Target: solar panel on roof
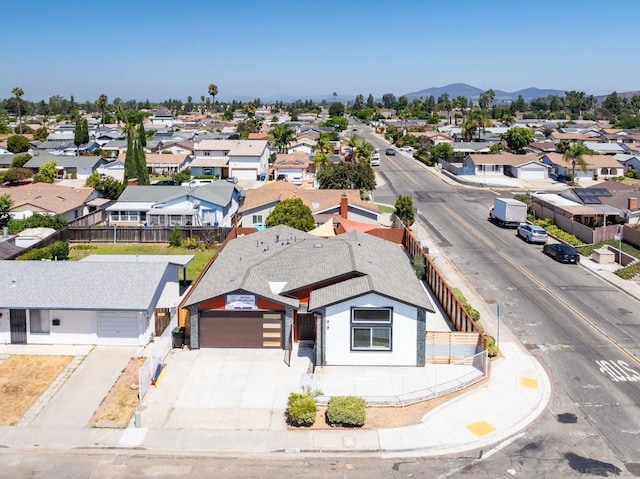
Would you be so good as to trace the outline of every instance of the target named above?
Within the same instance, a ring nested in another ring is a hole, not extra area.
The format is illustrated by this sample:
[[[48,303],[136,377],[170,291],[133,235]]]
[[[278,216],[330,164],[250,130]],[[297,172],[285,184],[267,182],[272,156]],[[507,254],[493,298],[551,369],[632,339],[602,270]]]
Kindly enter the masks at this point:
[[[602,204],[600,197],[610,197],[613,195],[607,189],[601,188],[587,188],[585,189],[574,189],[574,192],[578,197],[584,204]]]

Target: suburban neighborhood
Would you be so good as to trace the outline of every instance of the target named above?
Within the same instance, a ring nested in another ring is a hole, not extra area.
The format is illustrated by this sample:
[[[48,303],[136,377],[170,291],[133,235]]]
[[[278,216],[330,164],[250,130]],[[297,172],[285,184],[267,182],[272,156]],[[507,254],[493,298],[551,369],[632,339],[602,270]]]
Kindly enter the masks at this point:
[[[85,5],[82,12],[38,3],[28,15],[5,5],[6,31],[23,50],[8,53],[0,102],[0,477],[281,477],[284,473],[310,477],[640,477],[640,91],[635,85],[633,50],[599,5],[540,4],[526,14],[528,23],[545,26],[528,46],[515,4],[399,5],[392,29],[389,5],[322,4],[330,15],[307,6],[209,5],[197,1],[188,5]],[[567,19],[600,28],[598,41],[583,35],[558,63],[541,54],[559,47],[547,32],[567,31]],[[54,18],[64,18],[65,32],[50,33]],[[483,21],[484,53],[473,42]],[[638,8],[626,4],[622,14],[632,19]],[[301,39],[290,26],[302,26]]]

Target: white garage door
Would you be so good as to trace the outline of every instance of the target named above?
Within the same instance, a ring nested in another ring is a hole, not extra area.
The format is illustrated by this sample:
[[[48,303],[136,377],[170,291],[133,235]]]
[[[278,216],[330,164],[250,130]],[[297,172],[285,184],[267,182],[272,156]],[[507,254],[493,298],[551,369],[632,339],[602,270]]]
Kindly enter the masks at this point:
[[[109,312],[102,312],[98,314],[98,333],[97,344],[102,345],[138,345],[139,339],[139,321],[137,313]]]
[[[231,175],[229,176],[233,176],[241,180],[256,180],[257,176],[257,170],[255,169],[233,169]]]
[[[546,170],[520,170],[519,173],[519,178],[522,179],[545,179],[548,175]]]

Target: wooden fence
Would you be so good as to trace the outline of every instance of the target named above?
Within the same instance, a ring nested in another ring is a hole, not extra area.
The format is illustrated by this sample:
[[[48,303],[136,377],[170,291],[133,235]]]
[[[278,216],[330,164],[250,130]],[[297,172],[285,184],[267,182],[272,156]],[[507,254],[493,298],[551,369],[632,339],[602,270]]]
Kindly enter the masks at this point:
[[[68,222],[68,226],[73,226],[71,227],[80,226],[91,226],[105,221],[108,216],[108,212],[104,209],[99,209],[95,211]]]
[[[173,230],[177,229],[180,233],[182,239],[197,238],[203,243],[215,244],[223,242],[234,228],[227,227],[193,226],[159,227],[96,226],[68,226],[68,242],[77,243],[168,243]]]
[[[486,341],[485,337],[474,320],[464,308],[461,302],[453,292],[453,288],[447,283],[443,275],[430,258],[425,252],[420,242],[409,228],[405,228],[405,232],[403,244],[412,258],[422,256],[425,261],[425,280],[434,294],[457,331],[462,332],[477,333],[479,336],[479,343],[483,349],[486,349]]]

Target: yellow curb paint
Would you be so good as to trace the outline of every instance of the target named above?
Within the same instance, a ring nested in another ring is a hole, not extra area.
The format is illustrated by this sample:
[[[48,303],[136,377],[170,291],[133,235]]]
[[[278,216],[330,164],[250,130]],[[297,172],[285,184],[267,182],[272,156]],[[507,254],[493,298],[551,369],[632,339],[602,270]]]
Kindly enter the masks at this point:
[[[522,387],[534,389],[538,389],[538,383],[537,379],[528,377],[521,376],[520,379],[520,386]]]
[[[478,436],[483,436],[495,431],[496,428],[486,421],[479,421],[467,425],[466,427],[474,434]]]

